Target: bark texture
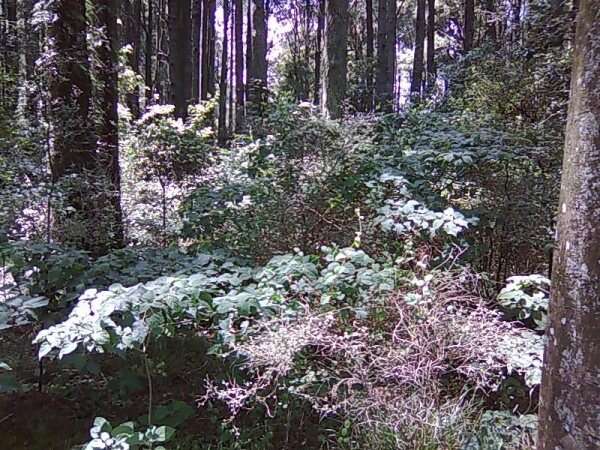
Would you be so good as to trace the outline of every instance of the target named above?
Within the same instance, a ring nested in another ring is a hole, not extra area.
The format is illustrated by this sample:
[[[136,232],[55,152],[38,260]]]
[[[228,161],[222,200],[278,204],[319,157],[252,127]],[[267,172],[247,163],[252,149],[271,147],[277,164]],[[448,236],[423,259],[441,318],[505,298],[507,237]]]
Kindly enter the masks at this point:
[[[253,4],[252,21],[252,57],[248,79],[248,96],[249,106],[251,110],[250,114],[254,116],[262,116],[262,105],[265,100],[267,85],[267,19],[265,4],[265,0],[252,0]]]
[[[411,84],[410,89],[411,97],[417,99],[421,97],[422,86],[423,82],[424,62],[425,32],[425,18],[426,0],[417,0],[416,28],[416,33]]]
[[[427,60],[426,58],[427,66],[427,80],[426,84],[428,93],[431,93],[435,87],[437,71],[435,61],[435,9],[435,0],[428,0],[427,27]]]
[[[229,0],[224,0],[223,5],[223,35],[221,61],[219,91],[219,104],[218,127],[218,140],[220,145],[224,145],[227,138],[227,125],[226,121],[227,105],[227,85],[228,63],[228,49],[229,45],[228,32],[228,24],[230,12],[229,4]]]
[[[374,51],[374,40],[373,17],[373,0],[366,0],[365,5],[366,27],[366,56],[367,60],[366,62],[367,66],[366,73],[366,83],[367,91],[365,99],[365,111],[369,112],[373,110],[373,94],[374,90],[373,81]]]
[[[474,0],[465,0],[464,14],[463,37],[463,49],[465,53],[469,52],[473,48],[474,36],[475,9]]]
[[[395,72],[396,50],[396,0],[379,0],[377,51],[376,76],[375,90],[376,92],[376,101],[379,110],[389,112],[393,110]]]
[[[322,108],[325,115],[331,118],[338,118],[342,116],[343,112],[343,103],[346,97],[347,81],[347,45],[348,15],[348,0],[326,0],[325,41],[325,55],[324,86],[322,98]]]
[[[119,39],[117,19],[118,0],[95,0],[94,5],[95,13],[99,24],[104,33],[102,44],[98,47],[97,51],[100,67],[96,76],[99,86],[97,108],[99,117],[97,127],[97,149],[95,177],[97,186],[96,208],[101,211],[95,234],[98,239],[95,244],[95,252],[99,254],[107,253],[111,248],[120,248],[124,242],[120,196],[119,138],[118,129],[118,53]]]
[[[243,30],[243,16],[244,18],[243,4],[243,0],[235,0],[235,55],[235,84],[236,88],[235,93],[236,102],[235,113],[235,130],[240,133],[244,128],[245,112],[245,97],[244,74]]]
[[[558,242],[553,267],[550,317],[544,363],[540,410],[539,450],[590,450],[600,448],[600,310],[600,10],[595,0],[581,0],[577,29],[564,157],[557,232]]]
[[[184,120],[187,116],[188,103],[191,97],[192,74],[191,65],[192,67],[191,48],[191,5],[190,0],[169,0],[168,8],[169,26],[169,64],[171,101],[175,108],[175,116]]]

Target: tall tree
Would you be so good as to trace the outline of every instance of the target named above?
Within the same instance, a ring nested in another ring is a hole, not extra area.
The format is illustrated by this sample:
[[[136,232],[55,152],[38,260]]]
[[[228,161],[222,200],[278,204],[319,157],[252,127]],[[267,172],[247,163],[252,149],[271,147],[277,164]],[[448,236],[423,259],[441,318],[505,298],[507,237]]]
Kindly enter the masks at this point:
[[[146,90],[146,104],[150,104],[152,100],[154,92],[153,73],[152,75],[153,67],[154,45],[153,46],[154,26],[154,0],[148,0],[146,17],[145,30],[145,74],[144,74]]]
[[[376,70],[376,81],[375,85],[376,99],[378,109],[390,112],[393,108],[395,73],[396,49],[396,0],[379,0],[378,17],[377,57]]]
[[[319,105],[320,101],[321,82],[322,62],[322,45],[325,17],[325,0],[318,0],[317,30],[316,34],[315,57],[314,88],[314,104]]]
[[[199,103],[200,95],[200,83],[201,61],[200,57],[201,49],[202,14],[202,0],[193,0],[192,7],[192,74],[191,81],[192,85],[191,90],[191,100],[193,104]]]
[[[373,77],[374,55],[374,40],[373,17],[373,0],[366,0],[365,4],[366,26],[366,62],[367,66],[366,71],[366,82],[367,92],[365,100],[365,110],[370,112],[373,108]]]
[[[202,11],[203,9],[202,28],[201,61],[201,85],[200,96],[201,100],[206,100],[210,97],[213,98],[215,93],[215,69],[216,35],[215,28],[216,0],[203,0]]]
[[[125,43],[132,48],[128,56],[128,63],[132,70],[138,75],[140,71],[140,51],[141,29],[141,0],[124,0],[124,4],[125,15],[124,19],[125,25]],[[136,92],[129,93],[127,96],[127,104],[134,118],[139,118],[139,94],[136,88]]]
[[[100,254],[106,253],[109,249],[121,247],[124,239],[122,221],[122,214],[120,202],[120,178],[119,155],[118,122],[118,58],[119,40],[117,16],[118,8],[118,0],[94,0],[93,7],[98,24],[103,31],[102,42],[97,48],[98,59],[100,64],[96,76],[99,85],[97,106],[98,110],[96,169],[96,179],[98,194],[95,201],[95,207],[101,209],[99,215],[103,219],[97,221],[95,251]]]
[[[251,0],[246,0],[247,5],[246,28],[246,57],[245,78],[246,100],[248,97],[249,75],[251,71],[252,59],[252,4]]]
[[[226,121],[227,105],[227,86],[228,64],[228,25],[230,13],[229,0],[223,0],[223,35],[220,72],[219,87],[219,103],[218,126],[218,139],[219,145],[224,145],[227,139],[227,125]]]
[[[191,97],[192,76],[191,63],[191,5],[190,0],[169,0],[168,6],[169,28],[169,68],[171,88],[170,87],[171,101],[175,107],[175,113],[176,117],[185,119],[187,116],[188,103]]]
[[[92,82],[86,37],[87,29],[85,0],[57,0],[51,4],[51,12],[54,18],[48,29],[48,43],[51,55],[49,85],[51,100],[50,110],[53,133],[50,166],[53,181],[57,183],[71,179],[73,184],[77,183],[80,189],[71,189],[65,200],[71,212],[68,216],[55,214],[55,236],[62,241],[95,251],[95,219],[92,205],[94,196],[87,179],[87,175],[95,171],[96,139],[91,111]]]
[[[348,0],[326,0],[325,27],[325,65],[322,96],[322,108],[325,115],[331,118],[338,118],[342,116],[343,110],[343,103],[346,97],[347,81],[347,53],[348,7]]]
[[[427,29],[427,60],[426,58],[427,66],[427,91],[431,92],[435,86],[436,78],[435,51],[435,0],[428,0]]]
[[[252,40],[252,60],[248,77],[249,90],[248,101],[251,104],[253,116],[261,116],[267,88],[267,17],[264,0],[252,0],[253,4],[252,23],[252,29],[253,33]]]
[[[235,38],[235,85],[236,87],[235,128],[237,132],[241,132],[244,128],[245,104],[244,68],[243,35],[243,0],[235,0],[234,4],[235,14],[235,30],[234,34]]]
[[[413,65],[410,89],[411,97],[417,99],[421,97],[421,93],[423,81],[424,63],[425,30],[425,16],[426,0],[417,0],[417,6],[416,23],[415,27],[416,31],[414,52]]]
[[[576,33],[568,119],[567,124],[557,231],[558,247],[554,257],[550,313],[541,392],[540,422],[538,450],[591,450],[600,448],[600,385],[599,381],[600,369],[600,214],[600,111],[600,10],[595,0],[581,0]]]
[[[465,0],[464,7],[464,13],[463,36],[463,49],[466,54],[473,48],[474,38],[475,9],[475,5],[474,0]]]

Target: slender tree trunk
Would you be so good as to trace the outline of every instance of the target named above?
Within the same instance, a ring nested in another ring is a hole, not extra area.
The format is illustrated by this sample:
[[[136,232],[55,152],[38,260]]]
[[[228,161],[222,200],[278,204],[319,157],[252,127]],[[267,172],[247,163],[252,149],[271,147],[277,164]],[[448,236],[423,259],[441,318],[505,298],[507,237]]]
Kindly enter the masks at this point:
[[[414,52],[413,65],[411,81],[410,91],[412,99],[420,99],[422,90],[424,65],[425,26],[425,16],[426,0],[417,0],[416,31],[416,36]]]
[[[131,46],[131,51],[128,58],[128,64],[135,73],[139,75],[140,69],[139,64],[140,56],[141,22],[141,0],[125,0],[125,16],[124,20],[125,24],[125,43]],[[136,92],[129,93],[127,96],[127,105],[134,119],[139,118],[139,94],[136,88]]]
[[[242,132],[244,128],[245,112],[245,100],[244,71],[243,35],[243,0],[235,0],[235,74],[236,96],[236,105],[235,110],[236,114],[235,125],[235,130],[238,132]]]
[[[396,0],[379,0],[378,28],[377,51],[376,80],[375,87],[377,107],[382,111],[391,112],[393,109],[395,74],[396,46]]]
[[[207,89],[208,95],[212,98],[214,98],[216,93],[216,29],[216,0],[208,0],[208,13],[207,36],[208,37],[207,48],[208,59],[207,64]]]
[[[435,50],[435,0],[428,0],[427,34],[427,92],[431,94],[435,86],[436,80]]]
[[[249,91],[249,85],[251,69],[252,61],[252,0],[246,0],[247,4],[246,31],[246,56],[245,79],[245,99],[248,99]]]
[[[95,15],[101,28],[104,32],[102,44],[96,49],[100,66],[96,78],[99,83],[99,99],[97,103],[99,119],[97,129],[97,171],[95,175],[97,179],[99,194],[96,200],[96,208],[101,208],[99,215],[103,219],[97,222],[96,231],[97,241],[95,245],[95,254],[105,254],[112,248],[120,248],[123,244],[124,238],[123,234],[122,213],[120,202],[120,181],[118,123],[118,55],[119,41],[117,17],[118,7],[118,0],[94,0]]]
[[[366,62],[367,66],[366,75],[366,83],[367,89],[365,110],[369,112],[373,110],[373,95],[374,91],[373,80],[373,68],[375,63],[374,58],[374,40],[373,17],[373,0],[366,0]]]
[[[540,420],[538,450],[597,450],[600,446],[600,309],[600,199],[600,72],[600,10],[595,0],[581,0],[578,18],[564,156],[557,232],[558,246],[554,256],[549,326],[545,353],[539,416]]]
[[[234,99],[236,92],[234,88],[235,84],[234,73],[235,75],[235,35],[234,37],[235,29],[235,11],[231,11],[231,7],[234,6],[235,0],[230,0],[230,14],[231,18],[229,28],[229,52],[228,75],[228,106],[227,110],[228,114],[227,125],[227,135],[228,137],[232,135],[236,126],[236,121]]]
[[[202,0],[193,0],[192,13],[192,76],[191,80],[192,84],[191,93],[191,100],[193,104],[198,104],[200,97],[200,76],[201,68],[200,64],[201,42],[202,18]]]
[[[175,113],[176,117],[184,119],[187,117],[188,102],[191,97],[191,81],[192,77],[191,64],[191,51],[190,47],[191,39],[191,16],[190,11],[191,5],[190,0],[169,0],[168,8],[169,24],[169,66],[171,89],[171,101],[175,107]]]
[[[259,117],[263,116],[264,104],[266,100],[267,84],[267,23],[265,5],[264,0],[252,0],[253,4],[252,27],[253,32],[252,41],[252,61],[249,76],[249,92],[248,101],[252,110],[251,113],[254,117]]]
[[[219,104],[218,127],[218,141],[221,146],[225,145],[227,138],[227,125],[226,121],[227,105],[227,86],[228,64],[228,24],[230,12],[229,9],[229,0],[223,0],[223,36],[221,62],[219,86]]]
[[[473,48],[474,36],[475,7],[474,0],[465,0],[464,8],[463,43],[463,49],[466,54]]]
[[[315,62],[314,85],[314,104],[319,106],[320,100],[321,83],[322,61],[322,43],[325,19],[325,0],[318,0],[319,4],[317,23],[316,43],[315,52]]]
[[[324,113],[327,117],[335,119],[341,117],[343,113],[343,103],[346,98],[347,80],[347,43],[348,23],[349,19],[348,14],[348,0],[326,0],[325,41],[325,55],[324,86],[322,98],[322,108]]]
[[[154,27],[154,0],[148,0],[146,19],[145,42],[145,74],[146,96],[146,104],[148,105],[152,103],[154,91],[153,78],[152,74],[154,49],[153,43]]]

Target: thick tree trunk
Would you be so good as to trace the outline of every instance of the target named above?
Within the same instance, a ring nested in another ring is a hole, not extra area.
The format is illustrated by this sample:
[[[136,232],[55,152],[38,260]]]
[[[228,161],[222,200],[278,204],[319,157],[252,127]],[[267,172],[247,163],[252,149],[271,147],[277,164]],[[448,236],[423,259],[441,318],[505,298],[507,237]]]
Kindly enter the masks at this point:
[[[191,68],[192,62],[190,45],[191,41],[190,31],[191,33],[191,5],[190,0],[169,0],[168,8],[169,26],[169,66],[171,89],[171,102],[175,107],[175,116],[184,120],[187,116],[188,103],[191,96],[191,85],[192,73]]]
[[[194,104],[198,104],[200,97],[200,83],[201,61],[200,57],[201,49],[202,12],[202,0],[193,0],[192,9],[192,74],[191,81],[192,85],[191,90],[191,102]]]
[[[245,97],[244,74],[243,32],[243,0],[235,0],[235,84],[236,88],[235,127],[236,132],[242,132],[244,128],[245,112]]]
[[[259,117],[263,116],[264,104],[266,102],[267,82],[267,25],[265,4],[264,0],[252,0],[253,4],[252,25],[253,36],[252,37],[252,61],[250,69],[248,84],[249,84],[249,93],[248,100],[251,111],[248,113],[255,117]]]
[[[377,108],[381,111],[390,112],[393,110],[394,100],[395,65],[396,57],[396,0],[379,0],[378,19],[377,59],[376,70],[376,79],[375,88]]]
[[[463,49],[466,54],[473,48],[474,36],[475,7],[474,0],[465,0],[464,12],[463,37]]]
[[[321,83],[322,61],[322,46],[325,17],[325,0],[318,0],[319,6],[317,21],[316,43],[315,48],[315,62],[314,85],[314,104],[319,106],[320,100]]]
[[[428,0],[427,30],[427,92],[431,93],[435,87],[436,79],[435,50],[435,0]]]
[[[50,63],[53,76],[49,78],[49,87],[51,99],[50,114],[53,136],[50,165],[53,182],[58,183],[69,180],[69,191],[65,198],[66,204],[54,211],[54,235],[59,241],[94,251],[96,238],[96,218],[93,206],[95,194],[90,180],[96,169],[96,139],[91,111],[92,84],[86,36],[87,29],[85,1],[60,0],[52,3],[52,12],[54,19],[48,29],[48,40],[51,58]]]
[[[326,0],[325,29],[325,64],[322,100],[322,108],[325,115],[331,118],[340,118],[343,113],[343,103],[346,98],[347,80],[347,39],[348,23],[349,19],[348,14],[348,0]]]
[[[96,175],[99,194],[95,202],[95,207],[100,210],[98,216],[103,219],[97,222],[95,234],[97,238],[94,251],[98,254],[104,254],[112,248],[118,248],[122,246],[124,240],[121,208],[118,125],[118,56],[119,40],[117,19],[118,5],[118,0],[96,0],[94,4],[95,14],[99,25],[105,32],[102,43],[97,49],[97,53],[100,66],[96,76],[99,86],[97,106],[98,110],[97,141],[97,161]]]
[[[226,121],[227,105],[227,86],[228,64],[228,24],[230,12],[229,9],[229,0],[223,0],[223,35],[221,61],[219,87],[219,103],[218,126],[218,141],[221,146],[225,145],[227,138],[227,125]]]
[[[410,91],[412,99],[420,99],[422,90],[424,66],[425,27],[425,16],[426,0],[417,0],[416,31],[416,35],[414,53]]]
[[[558,246],[554,257],[550,313],[541,392],[538,450],[597,450],[600,446],[600,281],[600,35],[600,10],[595,0],[581,0],[576,36],[569,111],[567,125],[557,232]]]
[[[373,68],[375,63],[374,58],[374,40],[373,17],[373,0],[366,0],[366,62],[367,66],[366,75],[366,83],[367,91],[365,101],[365,109],[368,113],[373,110],[373,97],[374,93],[373,78]]]

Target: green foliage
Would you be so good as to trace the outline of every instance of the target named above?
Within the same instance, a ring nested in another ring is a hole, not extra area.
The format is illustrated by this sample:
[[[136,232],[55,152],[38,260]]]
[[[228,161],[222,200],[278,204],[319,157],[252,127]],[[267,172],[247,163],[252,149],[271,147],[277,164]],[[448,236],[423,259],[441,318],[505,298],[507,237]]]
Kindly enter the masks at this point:
[[[161,450],[165,450],[163,444],[171,440],[175,432],[173,428],[166,426],[162,426],[158,427],[154,426],[148,428],[144,431],[135,431],[135,422],[126,422],[114,427],[104,418],[99,417],[94,420],[94,424],[90,431],[91,441],[84,446],[82,450],[98,450],[102,449],[111,450],[143,450],[148,449]]]
[[[542,330],[546,329],[549,299],[549,292],[550,280],[543,276],[539,275],[530,275],[526,276],[513,276],[508,279],[508,283],[500,292],[498,296],[501,305],[514,315],[519,320],[532,319],[538,330]]]
[[[479,428],[477,434],[462,448],[465,450],[523,450],[535,448],[535,440],[537,433],[537,416],[533,415],[527,415],[517,416],[509,411],[485,411],[480,419]]]

